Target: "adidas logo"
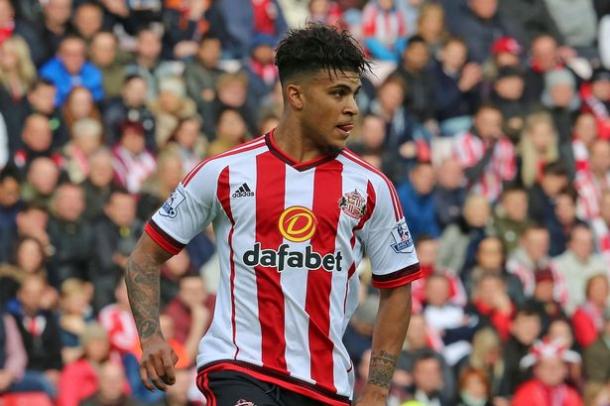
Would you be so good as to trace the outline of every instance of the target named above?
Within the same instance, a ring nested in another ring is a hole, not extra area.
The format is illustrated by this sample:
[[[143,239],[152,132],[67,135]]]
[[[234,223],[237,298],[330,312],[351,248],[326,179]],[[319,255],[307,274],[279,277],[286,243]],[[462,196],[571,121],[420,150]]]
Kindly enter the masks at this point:
[[[233,198],[246,197],[252,197],[254,196],[254,192],[250,189],[247,183],[243,183],[233,194],[232,196]]]

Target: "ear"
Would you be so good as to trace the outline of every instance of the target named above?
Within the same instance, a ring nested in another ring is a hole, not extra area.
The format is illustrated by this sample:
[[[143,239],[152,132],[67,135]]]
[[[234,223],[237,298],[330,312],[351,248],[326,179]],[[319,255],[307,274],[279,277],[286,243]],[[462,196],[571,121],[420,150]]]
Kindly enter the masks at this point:
[[[303,86],[296,84],[288,84],[286,87],[285,93],[288,104],[295,110],[302,110],[304,105],[304,99]]]

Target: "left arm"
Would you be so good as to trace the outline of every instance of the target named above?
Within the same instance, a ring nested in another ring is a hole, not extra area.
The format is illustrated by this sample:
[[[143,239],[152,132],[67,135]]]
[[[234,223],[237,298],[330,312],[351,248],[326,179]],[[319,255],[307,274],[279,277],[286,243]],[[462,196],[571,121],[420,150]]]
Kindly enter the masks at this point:
[[[411,314],[411,285],[407,284],[399,287],[387,289],[380,289],[380,301],[377,319],[374,329],[371,359],[369,369],[368,380],[362,394],[356,403],[357,406],[384,406],[388,394],[396,363],[404,342]]]

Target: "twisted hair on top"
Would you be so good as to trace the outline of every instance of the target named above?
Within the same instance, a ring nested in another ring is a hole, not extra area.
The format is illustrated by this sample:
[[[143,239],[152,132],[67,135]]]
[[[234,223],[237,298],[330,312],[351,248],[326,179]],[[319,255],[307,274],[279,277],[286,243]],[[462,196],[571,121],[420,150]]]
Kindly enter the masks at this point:
[[[365,56],[363,49],[347,30],[340,31],[332,27],[322,24],[316,23],[308,25],[304,28],[291,30],[280,43],[277,49],[275,62],[278,68],[280,79],[282,83],[298,74],[315,72],[321,70],[326,70],[333,73],[346,71],[355,72],[361,75],[370,70],[370,65]]]

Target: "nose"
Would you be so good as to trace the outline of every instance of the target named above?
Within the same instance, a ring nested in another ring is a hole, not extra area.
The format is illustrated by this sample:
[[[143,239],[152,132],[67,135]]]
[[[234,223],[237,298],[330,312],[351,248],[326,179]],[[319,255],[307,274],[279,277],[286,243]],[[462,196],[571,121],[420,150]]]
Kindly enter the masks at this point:
[[[350,97],[348,102],[344,109],[344,113],[349,115],[351,116],[355,116],[359,114],[359,108],[355,97]]]

